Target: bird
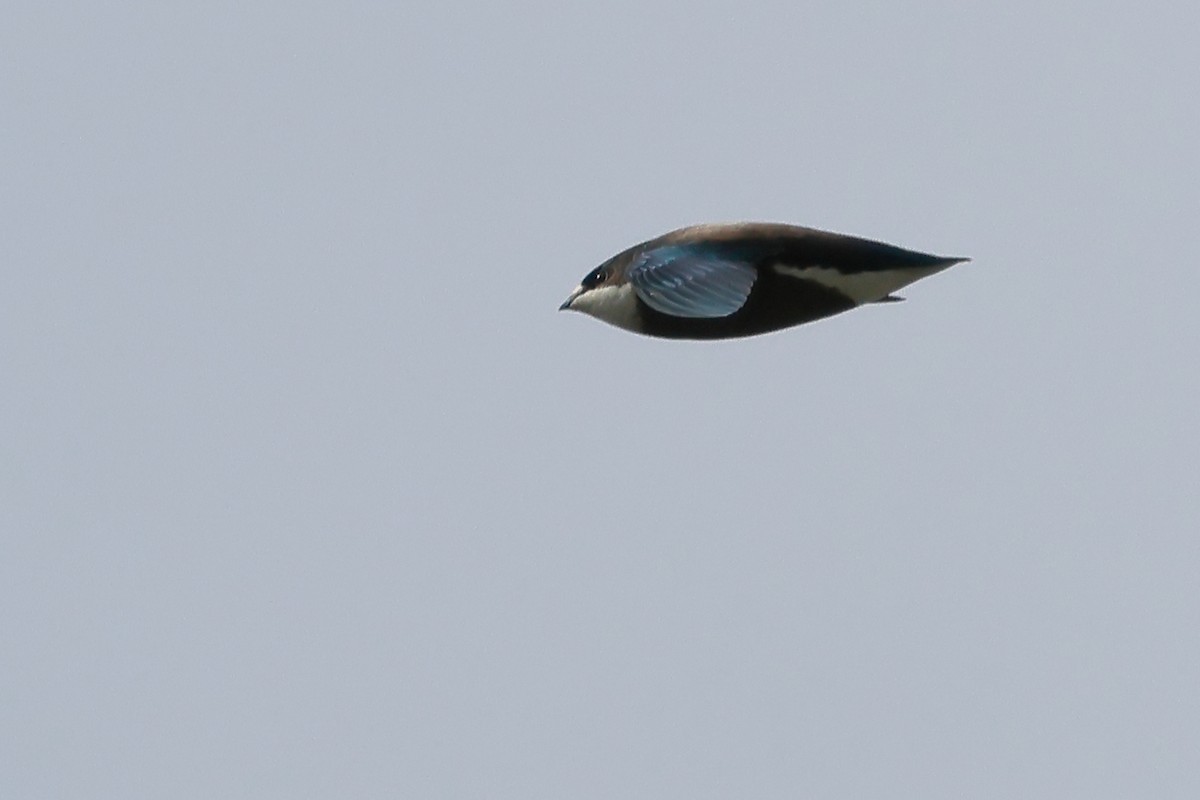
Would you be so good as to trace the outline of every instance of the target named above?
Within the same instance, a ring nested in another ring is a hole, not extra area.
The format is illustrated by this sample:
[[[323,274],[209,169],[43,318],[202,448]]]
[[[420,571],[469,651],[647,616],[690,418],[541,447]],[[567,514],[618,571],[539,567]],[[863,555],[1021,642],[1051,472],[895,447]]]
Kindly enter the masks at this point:
[[[912,283],[970,259],[932,255],[858,237],[782,223],[738,222],[695,225],[675,230],[622,251],[589,272],[558,310],[578,311],[625,330],[658,338],[710,340],[752,336],[776,331],[838,314],[864,304],[894,302],[904,299],[893,293]]]

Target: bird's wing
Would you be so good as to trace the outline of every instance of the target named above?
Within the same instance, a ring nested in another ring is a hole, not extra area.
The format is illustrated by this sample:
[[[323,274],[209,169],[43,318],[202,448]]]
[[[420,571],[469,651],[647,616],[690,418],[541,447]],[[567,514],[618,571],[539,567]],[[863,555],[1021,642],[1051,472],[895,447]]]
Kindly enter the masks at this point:
[[[690,318],[717,318],[730,316],[745,304],[758,273],[752,264],[717,250],[685,245],[670,245],[651,249],[639,255],[629,269],[628,278],[638,296],[652,309],[671,316]]]

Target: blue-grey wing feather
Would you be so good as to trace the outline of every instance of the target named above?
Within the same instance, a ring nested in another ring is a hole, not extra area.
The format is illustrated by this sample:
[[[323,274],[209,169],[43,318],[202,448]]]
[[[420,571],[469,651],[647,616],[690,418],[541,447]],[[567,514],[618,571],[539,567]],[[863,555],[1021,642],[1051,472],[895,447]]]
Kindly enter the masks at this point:
[[[742,307],[749,296],[757,275],[754,265],[720,253],[686,246],[666,246],[642,253],[630,268],[628,277],[639,297],[654,310],[673,316],[691,318],[717,318],[729,316]]]

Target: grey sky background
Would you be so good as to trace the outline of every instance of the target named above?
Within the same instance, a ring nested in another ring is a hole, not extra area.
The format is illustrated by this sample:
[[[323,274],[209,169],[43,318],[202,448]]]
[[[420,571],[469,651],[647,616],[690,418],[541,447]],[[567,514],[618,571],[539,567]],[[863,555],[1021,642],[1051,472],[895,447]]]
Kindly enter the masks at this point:
[[[1197,797],[1200,793],[1200,327],[1199,10],[1195,3],[963,3],[411,4],[224,4],[9,4],[0,30],[3,172],[0,182],[0,531],[0,796],[11,798]],[[974,260],[908,289],[908,299],[762,338],[706,345],[643,339],[555,308],[586,271],[622,248],[686,223],[733,219],[786,220]]]

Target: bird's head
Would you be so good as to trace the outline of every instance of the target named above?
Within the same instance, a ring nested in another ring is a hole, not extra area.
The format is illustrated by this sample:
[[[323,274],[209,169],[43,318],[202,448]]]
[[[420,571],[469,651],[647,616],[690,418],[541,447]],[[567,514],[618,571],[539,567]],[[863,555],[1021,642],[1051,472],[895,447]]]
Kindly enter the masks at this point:
[[[628,259],[617,256],[589,272],[561,306],[559,310],[570,310],[583,312],[603,321],[628,330],[638,330],[638,309],[635,291],[627,276]]]

